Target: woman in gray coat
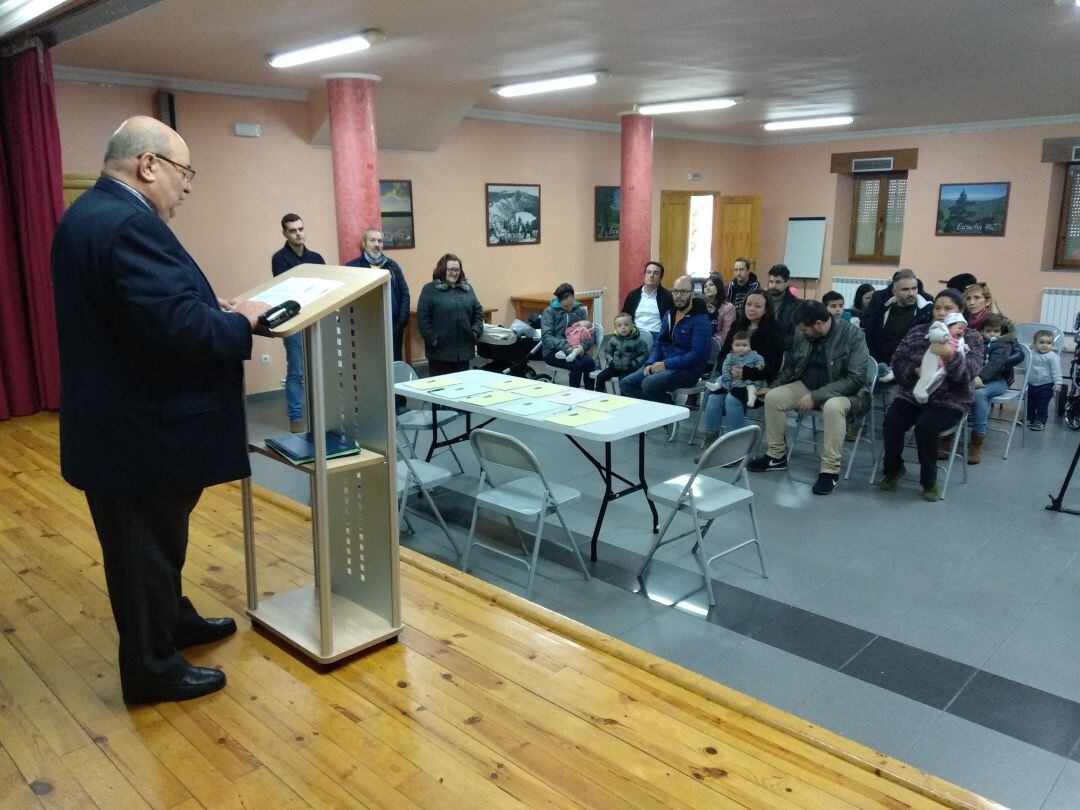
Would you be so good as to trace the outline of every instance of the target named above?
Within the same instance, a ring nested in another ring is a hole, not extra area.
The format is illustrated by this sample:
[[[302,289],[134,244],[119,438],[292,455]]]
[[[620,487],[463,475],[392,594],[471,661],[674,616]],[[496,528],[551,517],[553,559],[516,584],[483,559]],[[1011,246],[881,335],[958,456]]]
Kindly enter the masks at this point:
[[[471,287],[466,280],[461,261],[456,255],[447,254],[440,258],[433,272],[433,280],[422,288],[417,307],[417,319],[419,331],[424,341],[430,376],[467,370],[475,352],[475,346],[483,331],[483,310]]]

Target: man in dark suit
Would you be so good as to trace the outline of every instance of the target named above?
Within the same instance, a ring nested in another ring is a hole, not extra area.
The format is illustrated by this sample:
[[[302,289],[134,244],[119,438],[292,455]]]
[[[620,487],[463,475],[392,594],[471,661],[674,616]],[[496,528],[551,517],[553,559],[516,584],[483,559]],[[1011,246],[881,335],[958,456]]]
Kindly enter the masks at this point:
[[[391,291],[393,360],[399,361],[403,358],[403,337],[410,313],[410,296],[409,289],[400,266],[383,253],[383,232],[376,228],[368,228],[363,231],[361,246],[361,254],[347,263],[346,266],[355,267],[380,268],[387,270],[390,274]]]
[[[167,224],[190,192],[193,175],[188,147],[176,132],[152,118],[134,117],[125,121],[109,140],[100,179],[65,212],[54,238],[52,260],[61,365],[61,470],[67,482],[85,492],[102,548],[108,590],[119,637],[120,675],[124,701],[134,703],[189,699],[223,688],[226,676],[217,669],[192,666],[180,652],[182,648],[221,639],[236,631],[234,619],[204,619],[182,593],[181,576],[188,540],[188,519],[205,486],[249,476],[243,396],[243,360],[249,358],[258,317],[268,306],[248,301],[234,306],[219,298]]]

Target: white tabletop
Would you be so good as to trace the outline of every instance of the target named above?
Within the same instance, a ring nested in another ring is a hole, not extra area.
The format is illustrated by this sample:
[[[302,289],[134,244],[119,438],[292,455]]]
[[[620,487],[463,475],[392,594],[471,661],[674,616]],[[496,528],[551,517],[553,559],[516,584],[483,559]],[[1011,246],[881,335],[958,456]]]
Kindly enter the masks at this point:
[[[638,434],[650,429],[667,425],[689,418],[688,408],[643,400],[634,400],[632,405],[603,413],[604,419],[578,426],[568,426],[545,420],[558,411],[530,416],[509,413],[494,406],[477,405],[441,395],[438,390],[424,391],[412,387],[407,383],[395,384],[395,394],[422,401],[445,405],[453,408],[560,433],[580,439],[604,442],[610,442]],[[507,381],[506,375],[479,370],[470,370],[441,376],[462,384],[483,386]],[[611,395],[596,391],[594,397],[601,398]],[[578,390],[559,385],[562,392]],[[538,397],[543,401],[549,397]]]

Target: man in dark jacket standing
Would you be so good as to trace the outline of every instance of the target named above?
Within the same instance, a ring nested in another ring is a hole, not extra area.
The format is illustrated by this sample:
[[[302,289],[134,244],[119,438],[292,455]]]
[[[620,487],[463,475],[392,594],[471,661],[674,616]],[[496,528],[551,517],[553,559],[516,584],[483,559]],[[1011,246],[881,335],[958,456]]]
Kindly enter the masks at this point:
[[[737,318],[741,318],[743,314],[743,306],[746,295],[761,288],[755,274],[750,271],[750,263],[748,259],[741,257],[733,261],[733,278],[728,284],[726,290],[726,300],[736,306]]]
[[[61,473],[70,484],[84,490],[102,548],[108,592],[119,636],[119,669],[124,701],[138,703],[194,698],[223,688],[226,676],[217,669],[192,666],[179,651],[184,647],[216,641],[236,631],[233,618],[203,619],[182,592],[181,573],[187,548],[189,515],[206,486],[250,476],[246,441],[242,361],[250,357],[257,318],[269,306],[248,301],[235,306],[221,300],[167,225],[192,189],[189,148],[176,132],[154,119],[140,116],[126,120],[109,140],[100,179],[63,215],[54,238],[52,259],[62,382],[60,435]]]
[[[409,290],[400,266],[394,261],[383,254],[383,232],[376,228],[367,228],[363,233],[361,243],[362,254],[348,262],[346,266],[383,268],[390,273],[393,356],[394,361],[402,360],[403,334],[409,318],[410,306],[410,297]]]
[[[778,264],[769,269],[766,293],[769,304],[780,333],[783,338],[783,349],[788,352],[791,348],[795,329],[793,317],[796,308],[801,301],[789,290],[790,270],[785,264]]]
[[[795,309],[794,320],[797,329],[790,356],[775,386],[768,391],[764,401],[767,453],[750,462],[748,469],[758,472],[787,469],[785,432],[787,411],[809,412],[817,408],[823,415],[824,437],[819,476],[812,489],[815,494],[829,494],[838,484],[847,417],[861,415],[869,406],[869,391],[867,387],[868,352],[861,330],[850,322],[831,317],[824,304],[818,301],[803,301]]]
[[[672,290],[676,310],[665,314],[661,333],[643,367],[639,370],[623,378],[619,384],[624,396],[671,404],[670,391],[694,385],[706,371],[711,349],[713,327],[702,299],[692,297],[693,285],[690,276],[683,276],[675,280]]]

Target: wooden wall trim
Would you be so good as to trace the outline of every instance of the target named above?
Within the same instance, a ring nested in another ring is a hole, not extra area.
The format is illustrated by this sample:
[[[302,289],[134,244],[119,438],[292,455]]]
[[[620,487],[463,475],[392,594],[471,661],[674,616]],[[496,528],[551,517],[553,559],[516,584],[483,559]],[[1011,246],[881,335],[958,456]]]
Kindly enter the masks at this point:
[[[901,149],[836,153],[831,154],[830,173],[850,174],[853,159],[891,157],[895,160],[893,170],[898,171],[913,170],[918,168],[918,148]]]

